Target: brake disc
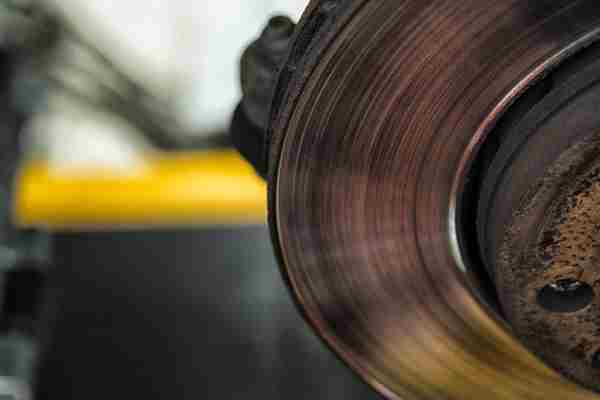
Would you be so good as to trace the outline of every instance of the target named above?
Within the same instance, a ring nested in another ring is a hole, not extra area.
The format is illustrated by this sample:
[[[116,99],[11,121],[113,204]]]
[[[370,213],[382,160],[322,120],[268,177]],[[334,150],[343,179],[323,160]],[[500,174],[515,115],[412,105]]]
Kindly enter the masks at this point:
[[[600,389],[600,252],[600,179],[600,44],[600,6],[596,0],[380,0],[312,1],[296,29],[288,58],[279,75],[267,136],[270,217],[274,246],[285,276],[304,316],[331,348],[370,384],[389,398],[416,399],[565,399],[590,399],[598,396],[588,389]]]

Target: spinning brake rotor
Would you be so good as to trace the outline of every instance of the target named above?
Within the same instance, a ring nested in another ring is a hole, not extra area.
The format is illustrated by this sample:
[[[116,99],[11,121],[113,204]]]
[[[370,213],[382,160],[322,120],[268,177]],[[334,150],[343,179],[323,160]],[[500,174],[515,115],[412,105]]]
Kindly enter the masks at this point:
[[[600,42],[600,6],[596,0],[380,0],[312,1],[295,31],[274,92],[270,120],[254,146],[243,146],[260,172],[268,176],[270,191],[270,220],[275,248],[285,276],[303,314],[323,339],[368,382],[389,398],[416,399],[565,399],[593,399],[600,388]]]

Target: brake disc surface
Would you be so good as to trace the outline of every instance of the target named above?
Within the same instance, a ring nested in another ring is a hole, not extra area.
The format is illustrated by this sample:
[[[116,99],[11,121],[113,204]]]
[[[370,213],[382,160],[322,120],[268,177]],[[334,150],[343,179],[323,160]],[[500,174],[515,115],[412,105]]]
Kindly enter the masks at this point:
[[[495,310],[478,295],[478,281],[460,229],[466,214],[470,171],[484,142],[494,133],[494,127],[524,93],[573,56],[594,43],[600,34],[600,7],[596,1],[420,0],[382,0],[378,1],[312,1],[298,27],[295,42],[279,80],[272,116],[270,143],[270,219],[275,247],[285,276],[302,312],[317,332],[360,376],[389,398],[416,399],[591,399],[597,396],[561,376],[525,347]]]

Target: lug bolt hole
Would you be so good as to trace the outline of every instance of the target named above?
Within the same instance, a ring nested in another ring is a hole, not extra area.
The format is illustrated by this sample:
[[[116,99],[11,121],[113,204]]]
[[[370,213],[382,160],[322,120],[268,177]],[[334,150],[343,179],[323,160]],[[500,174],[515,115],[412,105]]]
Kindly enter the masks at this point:
[[[540,290],[537,298],[539,305],[548,311],[558,313],[572,313],[581,310],[589,305],[594,300],[594,292],[591,286],[584,282],[572,279],[562,279],[549,284]],[[600,365],[600,353],[599,355],[599,367]]]

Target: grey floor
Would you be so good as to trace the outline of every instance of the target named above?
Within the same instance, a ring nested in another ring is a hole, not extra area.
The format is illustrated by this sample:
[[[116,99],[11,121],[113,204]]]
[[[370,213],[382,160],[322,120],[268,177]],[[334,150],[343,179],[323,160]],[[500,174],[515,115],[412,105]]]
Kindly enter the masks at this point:
[[[36,399],[146,399],[378,399],[375,394],[323,347],[300,318],[283,284],[273,257],[266,229],[262,226],[236,229],[206,229],[151,232],[74,234],[58,236],[55,243],[57,265],[51,276],[48,329],[44,336],[46,349],[39,372]]]

